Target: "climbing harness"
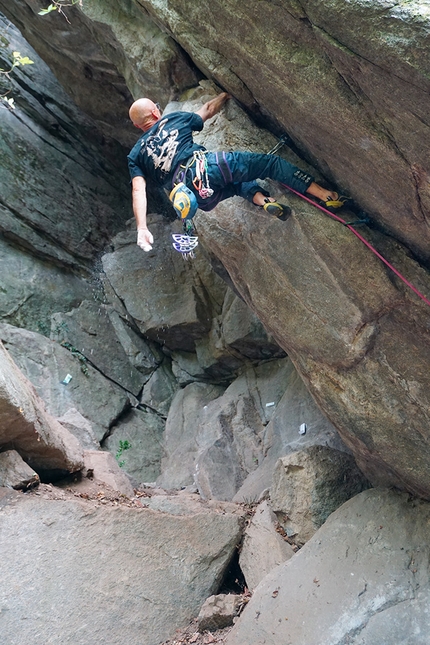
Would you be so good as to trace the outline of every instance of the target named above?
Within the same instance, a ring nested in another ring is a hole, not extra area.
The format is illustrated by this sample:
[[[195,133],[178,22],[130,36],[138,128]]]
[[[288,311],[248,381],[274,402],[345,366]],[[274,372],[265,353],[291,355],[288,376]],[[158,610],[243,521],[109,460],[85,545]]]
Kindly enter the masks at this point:
[[[185,260],[194,259],[194,250],[198,244],[198,237],[195,233],[194,227],[191,221],[183,221],[183,234],[172,234],[173,241],[172,245],[175,250],[181,253]]]
[[[430,301],[390,263],[357,231],[355,230],[354,226],[367,223],[370,221],[368,217],[363,211],[361,212],[362,218],[354,222],[347,222],[342,218],[316,202],[295,190],[286,184],[281,183],[284,187],[339,222],[353,232],[353,234],[393,272],[405,284],[422,300],[428,305],[430,306]],[[273,154],[273,151],[277,150],[284,145],[287,145],[288,137],[286,136],[281,138],[279,142],[268,154]]]
[[[186,164],[180,166],[174,177],[173,182],[174,186],[169,196],[178,217],[183,223],[183,234],[172,234],[173,242],[173,248],[182,254],[185,259],[191,259],[195,258],[194,251],[198,244],[198,237],[191,221],[195,214],[198,208],[198,204],[197,199],[193,191],[186,185],[187,175],[188,171],[195,166],[195,172],[192,181],[192,185],[202,199],[206,199],[212,196],[214,192],[210,187],[207,169],[206,150],[196,150]]]
[[[196,150],[184,166],[182,163],[174,174],[173,183],[174,187],[169,196],[180,219],[191,219],[194,215],[197,208],[197,201],[193,192],[186,185],[188,172],[195,166],[194,176],[191,181],[194,188],[202,199],[206,199],[212,196],[214,192],[210,187],[207,169],[207,159],[206,157],[207,151],[203,150]],[[195,210],[187,211],[186,215],[183,214],[183,210],[180,206],[176,207],[174,202],[174,198],[178,191],[183,191],[187,193],[191,202],[194,203],[189,193],[194,196],[195,204]]]

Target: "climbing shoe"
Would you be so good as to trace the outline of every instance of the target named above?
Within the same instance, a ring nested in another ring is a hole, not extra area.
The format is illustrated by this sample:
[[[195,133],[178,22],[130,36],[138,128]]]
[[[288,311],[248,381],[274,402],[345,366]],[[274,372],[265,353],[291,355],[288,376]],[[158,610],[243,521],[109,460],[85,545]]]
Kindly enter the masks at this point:
[[[349,198],[345,196],[339,195],[336,193],[336,197],[334,198],[330,198],[326,201],[321,201],[321,204],[325,206],[328,210],[333,211],[337,210],[343,207],[349,200]]]
[[[267,201],[263,206],[264,209],[269,215],[274,216],[285,222],[292,213],[292,209],[288,206],[277,202],[273,202]]]

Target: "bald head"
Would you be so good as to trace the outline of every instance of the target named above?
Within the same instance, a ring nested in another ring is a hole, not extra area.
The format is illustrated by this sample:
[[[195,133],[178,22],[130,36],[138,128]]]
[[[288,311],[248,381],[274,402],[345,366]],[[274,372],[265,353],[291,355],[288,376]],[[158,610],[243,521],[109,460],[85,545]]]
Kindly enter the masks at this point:
[[[131,106],[129,112],[130,118],[135,126],[145,131],[158,121],[161,115],[160,111],[156,104],[151,100],[147,98],[142,98],[135,101]]]

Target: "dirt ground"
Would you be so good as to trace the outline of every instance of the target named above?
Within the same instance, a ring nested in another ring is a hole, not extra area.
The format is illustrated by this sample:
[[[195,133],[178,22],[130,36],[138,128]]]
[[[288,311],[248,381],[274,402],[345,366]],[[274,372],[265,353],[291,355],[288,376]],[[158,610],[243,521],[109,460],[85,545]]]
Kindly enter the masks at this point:
[[[207,631],[200,633],[198,630],[197,620],[193,620],[188,627],[176,631],[174,636],[160,645],[186,645],[190,644],[197,645],[208,645],[214,643],[225,643],[227,637],[233,627],[233,626],[211,632]]]
[[[136,490],[134,498],[130,498],[114,490],[104,483],[87,477],[73,476],[54,484],[41,484],[24,492],[25,495],[32,495],[41,497],[45,499],[65,500],[75,498],[85,500],[99,506],[107,505],[114,506],[126,506],[132,508],[145,508],[145,498],[151,497],[151,492],[141,491]]]

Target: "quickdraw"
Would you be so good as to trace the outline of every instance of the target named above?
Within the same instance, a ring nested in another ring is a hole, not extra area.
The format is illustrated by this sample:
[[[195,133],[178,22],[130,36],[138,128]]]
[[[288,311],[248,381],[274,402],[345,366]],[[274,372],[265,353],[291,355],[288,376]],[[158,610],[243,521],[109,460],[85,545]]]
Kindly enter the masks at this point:
[[[184,220],[183,227],[183,234],[172,234],[173,242],[172,244],[174,249],[182,254],[184,260],[195,259],[194,250],[198,245],[198,237],[195,233],[194,227],[190,221],[186,222]]]
[[[192,192],[186,185],[186,176],[188,171],[195,163],[195,175],[192,181],[192,185],[202,199],[210,198],[214,192],[210,187],[207,166],[206,151],[202,150],[195,150],[191,158],[185,166],[181,166],[181,170],[177,174],[173,189],[170,194],[169,197],[179,218],[183,221],[183,234],[172,234],[173,242],[173,248],[182,254],[183,258],[187,260],[195,258],[194,250],[198,245],[198,237],[190,220],[193,218],[198,206],[196,198]]]
[[[212,196],[214,191],[210,188],[208,175],[207,170],[207,161],[205,151],[197,150],[199,151],[194,151],[195,169],[195,176],[192,181],[193,186],[197,191],[202,199],[205,199]]]

